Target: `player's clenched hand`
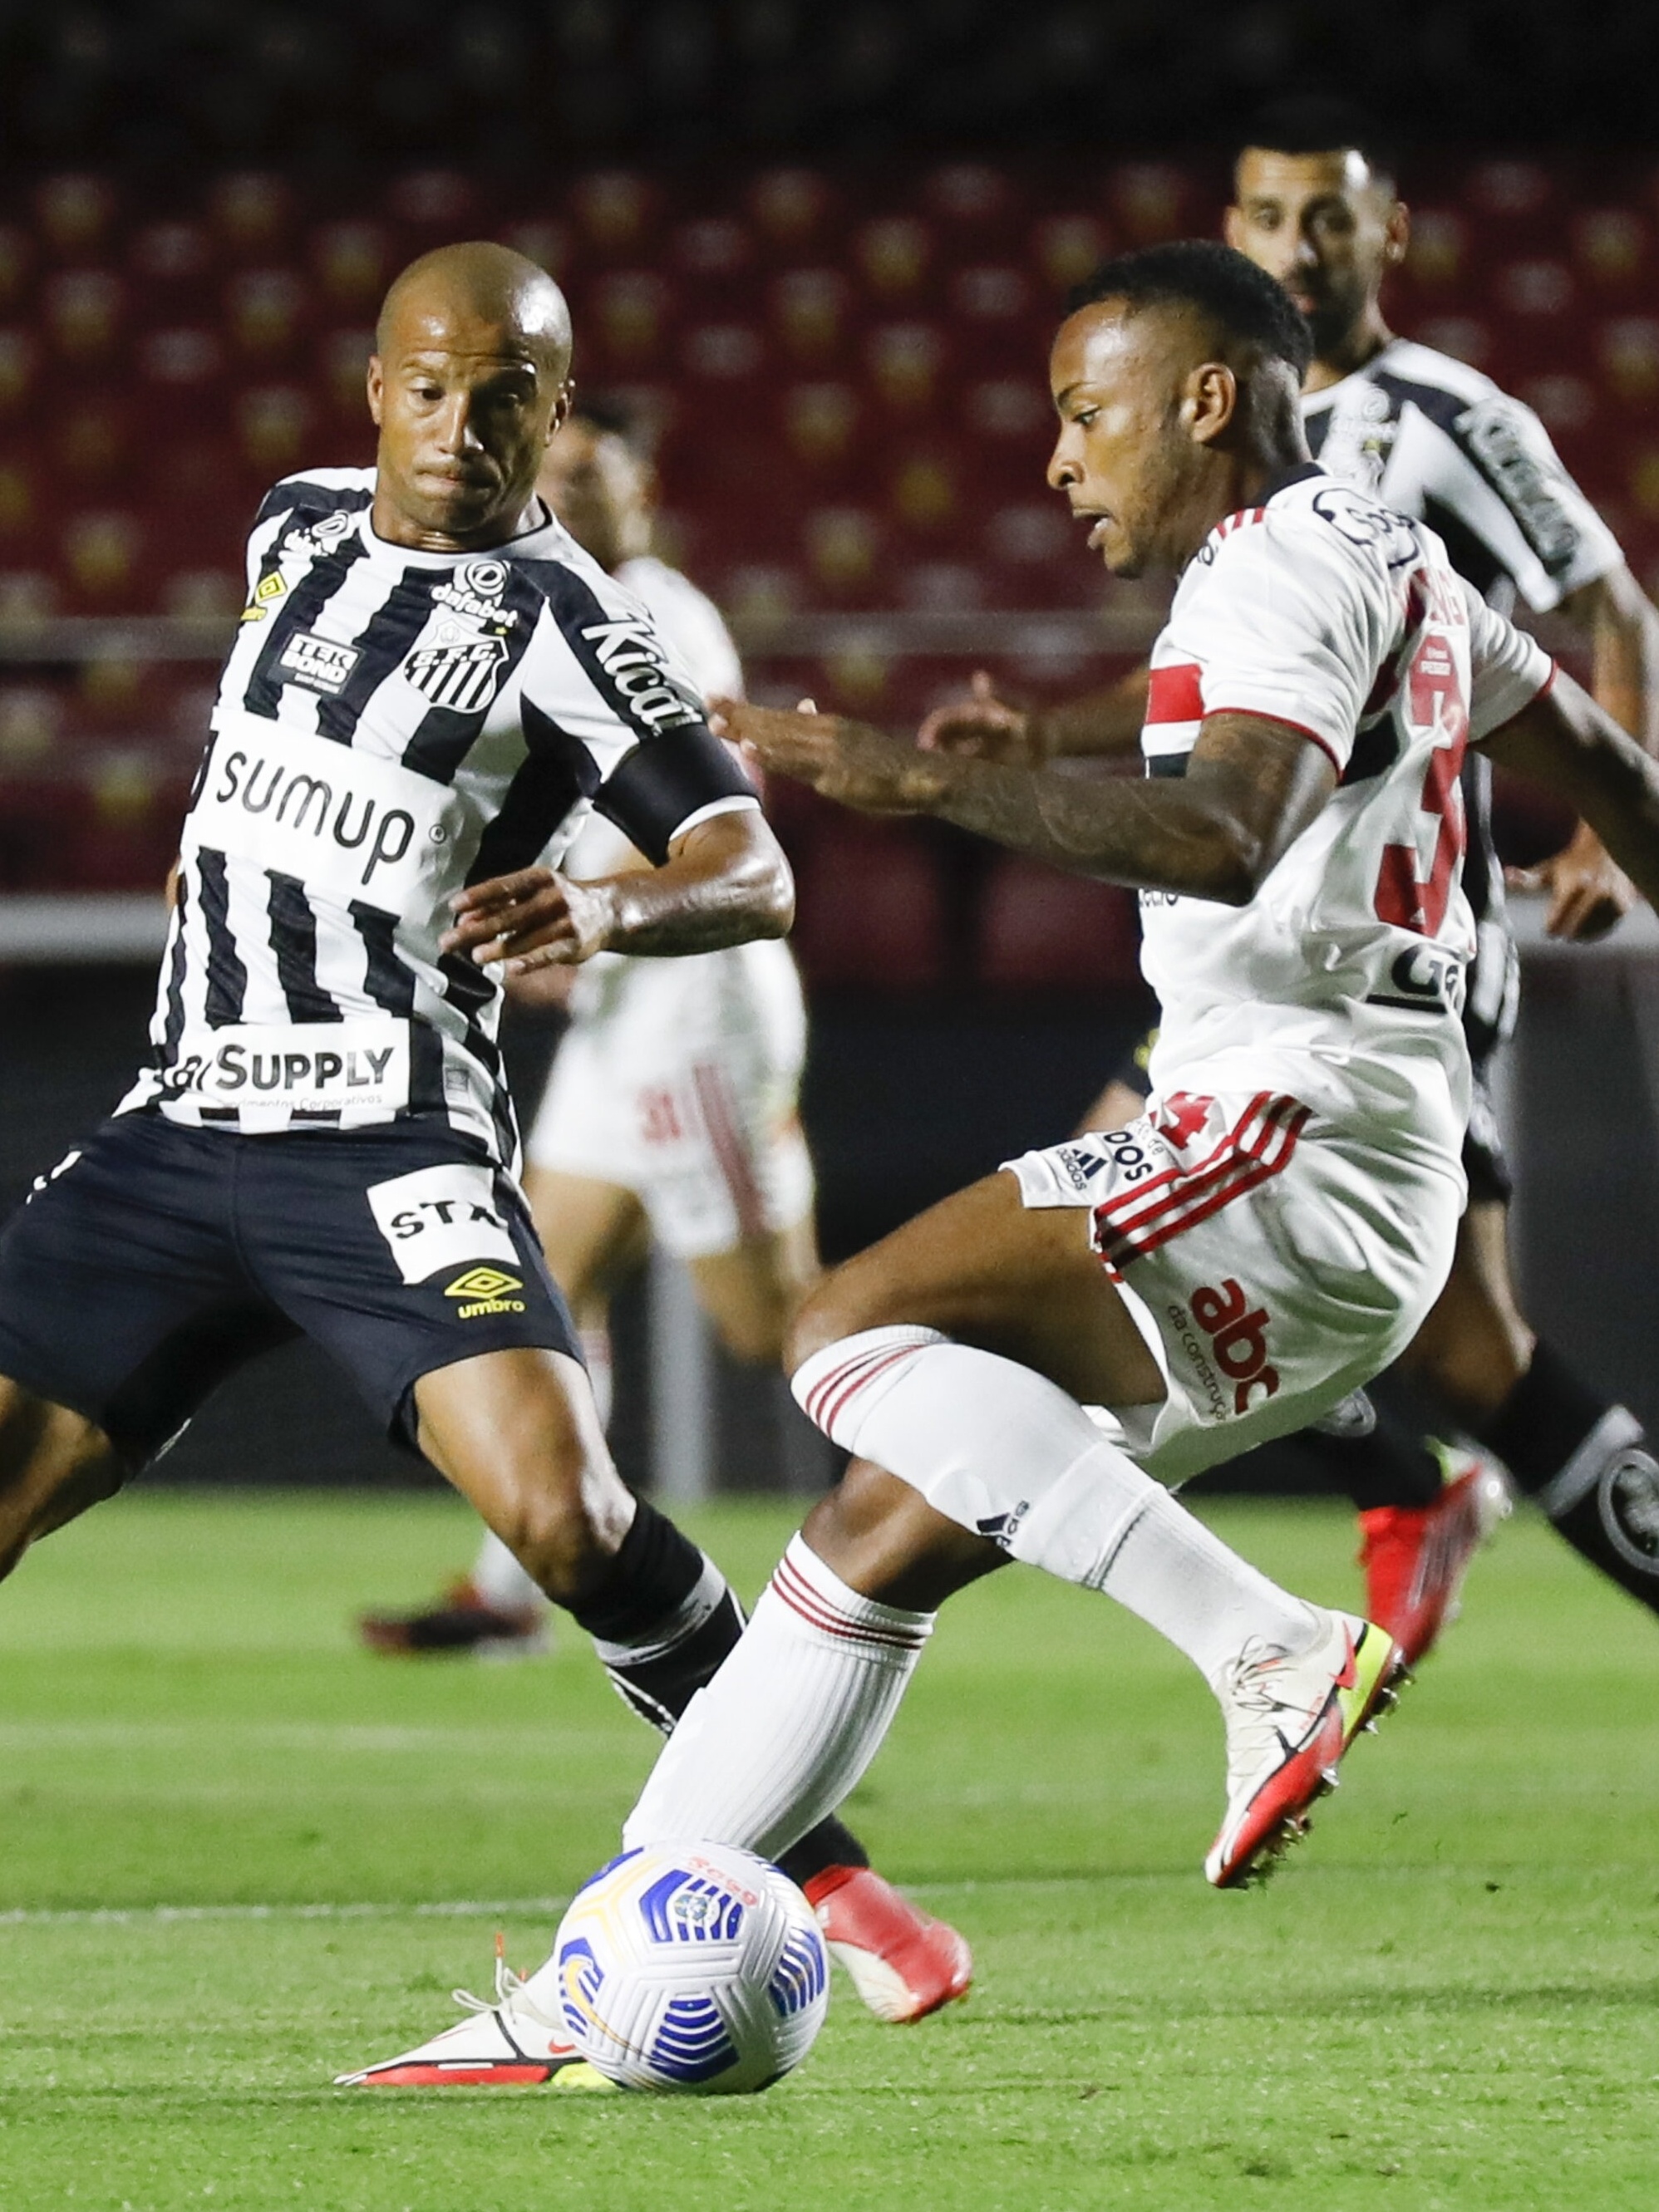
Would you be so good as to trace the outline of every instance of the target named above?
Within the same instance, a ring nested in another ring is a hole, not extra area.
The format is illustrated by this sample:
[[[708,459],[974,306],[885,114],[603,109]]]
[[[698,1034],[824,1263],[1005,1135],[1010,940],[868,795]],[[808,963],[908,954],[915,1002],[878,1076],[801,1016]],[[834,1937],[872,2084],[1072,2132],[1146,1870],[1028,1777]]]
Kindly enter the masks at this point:
[[[612,903],[605,884],[584,884],[544,867],[532,867],[466,888],[451,901],[455,921],[441,939],[441,950],[466,955],[477,965],[501,963],[507,976],[520,976],[546,966],[579,964],[605,947],[612,920]]]
[[[936,708],[921,723],[915,740],[920,749],[1023,765],[1042,765],[1045,757],[1037,718],[1007,703],[997,696],[993,678],[986,671],[976,671],[971,678],[969,694]]]
[[[711,702],[711,724],[719,734],[741,744],[763,766],[811,785],[827,797],[849,807],[872,813],[904,813],[926,811],[935,797],[939,773],[913,749],[867,726],[839,717],[817,714],[808,702],[793,712],[757,707],[747,702],[717,698]]]
[[[1512,890],[1549,895],[1545,931],[1552,937],[1587,941],[1606,935],[1631,909],[1638,897],[1632,883],[1613,860],[1594,830],[1582,823],[1565,848],[1530,869],[1510,868],[1505,877]]]

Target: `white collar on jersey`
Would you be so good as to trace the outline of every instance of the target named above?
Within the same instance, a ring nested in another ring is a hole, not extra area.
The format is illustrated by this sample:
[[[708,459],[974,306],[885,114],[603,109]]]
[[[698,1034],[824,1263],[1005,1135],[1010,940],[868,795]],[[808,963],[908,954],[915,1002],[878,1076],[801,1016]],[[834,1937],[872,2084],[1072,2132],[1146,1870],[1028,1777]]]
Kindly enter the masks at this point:
[[[542,519],[530,529],[495,546],[454,551],[439,551],[400,546],[380,537],[372,526],[372,503],[360,509],[356,519],[359,538],[371,558],[402,568],[415,566],[449,568],[465,562],[520,555],[558,558],[565,557],[574,542],[538,495]]]

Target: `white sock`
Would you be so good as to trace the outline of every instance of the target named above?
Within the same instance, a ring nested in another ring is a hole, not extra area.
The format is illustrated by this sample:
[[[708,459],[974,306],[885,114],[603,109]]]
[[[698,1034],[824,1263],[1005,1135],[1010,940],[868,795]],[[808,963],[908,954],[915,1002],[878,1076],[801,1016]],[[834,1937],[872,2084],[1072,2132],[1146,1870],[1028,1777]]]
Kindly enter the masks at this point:
[[[579,1333],[580,1346],[602,1430],[608,1431],[613,1405],[614,1376],[611,1341],[608,1328],[603,1322],[581,1328]]]
[[[507,1611],[533,1609],[540,1612],[550,1609],[550,1601],[514,1555],[493,1532],[486,1531],[472,1571],[471,1580],[481,1599],[489,1606]]]
[[[797,1400],[834,1441],[909,1482],[941,1513],[1061,1578],[1108,1592],[1184,1651],[1211,1682],[1253,1636],[1294,1651],[1306,1647],[1316,1632],[1311,1611],[1239,1559],[1098,1430],[1075,1401],[1030,1369],[921,1328],[890,1327],[860,1333],[814,1354],[792,1378]]]
[[[698,1838],[726,1842],[775,1857],[832,1811],[861,1778],[881,1744],[932,1629],[933,1616],[890,1607],[863,1597],[846,1585],[797,1535],[792,1541],[738,1644],[711,1683],[693,1699],[653,1771],[624,1830],[624,1845]]]

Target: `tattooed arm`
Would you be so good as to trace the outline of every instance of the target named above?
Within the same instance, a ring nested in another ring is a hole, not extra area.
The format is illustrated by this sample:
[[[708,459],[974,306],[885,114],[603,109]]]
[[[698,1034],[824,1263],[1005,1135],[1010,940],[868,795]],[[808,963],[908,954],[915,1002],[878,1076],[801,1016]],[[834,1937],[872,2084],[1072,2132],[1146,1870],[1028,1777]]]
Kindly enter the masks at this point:
[[[1209,716],[1181,777],[1093,781],[1062,772],[916,750],[862,724],[810,714],[789,714],[722,701],[717,708],[724,731],[751,748],[765,766],[803,781],[843,805],[876,813],[927,813],[1059,866],[1104,880],[1240,905],[1248,902],[1282,854],[1321,811],[1335,787],[1334,771],[1322,750],[1286,725],[1246,713]]]

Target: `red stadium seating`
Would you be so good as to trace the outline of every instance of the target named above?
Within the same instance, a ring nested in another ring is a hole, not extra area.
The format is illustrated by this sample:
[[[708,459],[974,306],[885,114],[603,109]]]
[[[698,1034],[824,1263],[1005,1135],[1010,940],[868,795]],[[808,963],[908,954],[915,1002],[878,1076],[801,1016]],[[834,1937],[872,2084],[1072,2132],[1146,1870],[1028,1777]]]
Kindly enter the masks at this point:
[[[183,620],[210,654],[241,592],[240,540],[260,492],[289,468],[371,458],[362,385],[375,305],[389,275],[416,252],[454,234],[496,234],[544,260],[570,292],[581,384],[626,392],[658,429],[669,546],[743,623],[756,688],[906,724],[983,662],[1017,690],[1058,692],[1103,672],[1082,622],[1104,602],[1131,626],[1154,605],[1100,579],[1042,480],[1050,434],[1045,352],[1060,296],[1109,249],[1214,227],[1218,179],[1200,166],[1139,161],[1056,173],[1051,164],[799,167],[723,177],[606,167],[514,192],[443,170],[398,173],[355,191],[259,171],[212,177],[183,197],[96,173],[53,175],[0,203],[0,881],[148,882],[156,846],[146,824],[175,802],[211,661],[142,666],[130,641],[96,678],[64,659],[16,659],[54,617]],[[1426,158],[1413,181],[1414,245],[1390,300],[1396,326],[1487,368],[1536,408],[1648,580],[1659,563],[1659,342],[1653,179],[1628,160],[1584,155],[1568,162]],[[908,832],[817,823],[802,853],[804,952],[823,979],[910,985],[953,973],[936,852]],[[1000,984],[1109,982],[1130,957],[1118,899],[1005,864],[984,872],[975,939],[978,974]],[[790,622],[812,613],[872,617],[805,642]],[[969,617],[1037,616],[1018,647]]]

